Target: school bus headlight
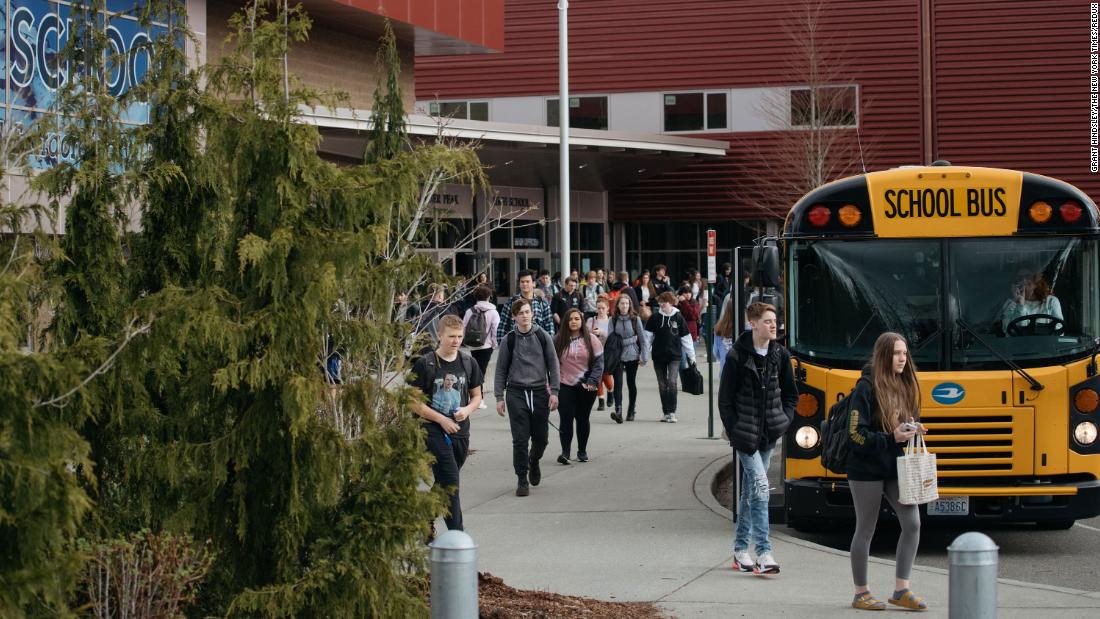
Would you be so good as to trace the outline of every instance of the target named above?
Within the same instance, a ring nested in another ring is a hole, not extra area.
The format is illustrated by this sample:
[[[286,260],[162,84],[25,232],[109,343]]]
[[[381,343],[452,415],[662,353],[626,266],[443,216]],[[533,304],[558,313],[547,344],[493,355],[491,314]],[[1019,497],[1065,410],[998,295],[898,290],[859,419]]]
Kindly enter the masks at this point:
[[[1029,211],[1029,215],[1032,221],[1039,224],[1045,223],[1051,219],[1053,212],[1052,207],[1047,203],[1043,201],[1037,201],[1030,206]]]
[[[811,426],[803,426],[796,431],[795,440],[799,447],[806,450],[813,449],[819,443],[819,435],[816,429]],[[1095,427],[1093,431],[1095,436]]]
[[[853,227],[859,224],[861,220],[862,214],[858,207],[849,204],[840,208],[838,212],[838,218],[844,227]]]
[[[831,212],[829,208],[823,205],[816,205],[809,210],[807,216],[811,224],[817,227],[824,227],[829,221],[831,217]]]
[[[1090,388],[1086,388],[1078,391],[1074,397],[1074,406],[1079,412],[1087,414],[1094,412],[1100,404],[1100,395],[1094,390]]]
[[[1067,223],[1074,223],[1079,220],[1083,212],[1081,205],[1075,201],[1071,200],[1062,204],[1059,208],[1059,213],[1062,219]]]
[[[817,414],[819,405],[818,400],[814,395],[808,394],[800,394],[796,408],[797,414],[803,417],[812,417]]]
[[[1097,438],[1097,427],[1092,421],[1084,421],[1077,424],[1074,430],[1074,438],[1081,446],[1088,446],[1095,442]]]

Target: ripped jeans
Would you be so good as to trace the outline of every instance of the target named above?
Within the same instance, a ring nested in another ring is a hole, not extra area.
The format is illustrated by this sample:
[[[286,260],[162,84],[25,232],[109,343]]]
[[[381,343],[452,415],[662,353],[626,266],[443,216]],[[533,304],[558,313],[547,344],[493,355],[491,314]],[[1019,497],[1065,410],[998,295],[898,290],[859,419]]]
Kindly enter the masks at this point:
[[[774,443],[767,448],[751,454],[734,450],[740,462],[742,476],[734,545],[734,551],[748,550],[750,540],[754,542],[757,556],[771,552],[772,548],[769,536],[769,506],[770,486],[767,475],[768,468],[775,445]]]

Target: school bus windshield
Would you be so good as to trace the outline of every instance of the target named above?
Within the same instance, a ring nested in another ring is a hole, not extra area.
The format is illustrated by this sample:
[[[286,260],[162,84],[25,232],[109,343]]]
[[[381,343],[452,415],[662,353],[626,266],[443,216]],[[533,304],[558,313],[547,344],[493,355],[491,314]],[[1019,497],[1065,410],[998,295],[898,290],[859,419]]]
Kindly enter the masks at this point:
[[[898,331],[908,338],[915,361],[922,370],[951,369],[1005,369],[1001,355],[1027,368],[1063,362],[1086,355],[1100,333],[1100,309],[1098,305],[1097,240],[1073,237],[830,241],[796,241],[790,245],[789,276],[791,319],[788,328],[790,345],[793,351],[835,367],[857,369],[867,362],[874,341],[883,330]],[[956,321],[962,320],[969,329],[961,328]]]

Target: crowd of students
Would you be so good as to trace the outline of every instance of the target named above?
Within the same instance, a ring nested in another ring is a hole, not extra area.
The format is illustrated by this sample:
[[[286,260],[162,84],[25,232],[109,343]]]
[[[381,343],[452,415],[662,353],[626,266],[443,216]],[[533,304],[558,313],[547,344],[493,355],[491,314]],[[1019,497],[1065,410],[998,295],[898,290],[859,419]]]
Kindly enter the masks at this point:
[[[472,291],[473,302],[459,316],[442,315],[435,330],[436,348],[420,357],[414,365],[412,383],[424,392],[426,401],[415,408],[424,426],[426,447],[434,456],[435,483],[449,489],[450,509],[444,523],[450,529],[462,529],[459,473],[469,448],[469,414],[482,405],[482,385],[493,350],[498,351],[492,387],[498,415],[508,418],[512,438],[516,496],[525,497],[542,482],[541,461],[548,446],[551,411],[558,411],[559,464],[587,463],[593,405],[611,408],[610,418],[619,425],[647,412],[637,410],[637,370],[652,361],[661,401],[660,422],[676,423],[679,369],[695,362],[695,342],[699,336],[699,317],[708,302],[702,280],[673,289],[662,266],[643,272],[631,286],[626,273],[614,274],[609,286],[598,271],[588,273],[582,286],[572,273],[558,286],[548,273],[520,272],[517,294],[500,311],[491,302],[492,290],[482,281]],[[774,305],[755,301],[744,308],[748,326],[743,332],[731,302],[729,269],[723,269],[724,285],[715,288],[724,312],[715,327],[715,349],[721,364],[718,406],[725,432],[741,469],[741,488],[733,547],[733,569],[765,576],[781,572],[769,538],[769,463],[775,448],[792,421],[798,396],[789,353],[777,340],[779,313]],[[848,470],[857,524],[851,547],[854,609],[879,610],[887,606],[871,594],[866,576],[869,548],[883,496],[895,510],[902,528],[897,551],[895,591],[888,602],[911,610],[927,610],[928,604],[908,586],[919,539],[919,514],[916,507],[899,504],[896,459],[908,439],[927,430],[919,423],[920,401],[915,370],[904,336],[884,332],[875,344],[873,355],[852,396]],[[465,338],[475,343],[468,353],[460,349]],[[623,391],[628,392],[624,415]]]

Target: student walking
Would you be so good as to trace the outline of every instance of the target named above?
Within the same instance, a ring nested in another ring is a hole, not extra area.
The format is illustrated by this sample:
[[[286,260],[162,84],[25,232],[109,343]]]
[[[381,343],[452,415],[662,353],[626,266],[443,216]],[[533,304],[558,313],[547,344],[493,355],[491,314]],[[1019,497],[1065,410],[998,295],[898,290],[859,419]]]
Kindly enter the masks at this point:
[[[677,306],[686,323],[693,342],[698,339],[699,333],[698,329],[700,317],[700,310],[694,299],[690,287],[684,286],[678,290],[678,301]]]
[[[895,591],[889,599],[890,604],[913,610],[928,610],[928,603],[910,589],[910,577],[919,544],[920,520],[918,506],[898,503],[899,494],[896,458],[903,455],[903,445],[916,434],[926,434],[927,430],[920,422],[920,390],[915,368],[905,338],[897,333],[885,332],[875,342],[870,363],[858,381],[852,395],[849,424],[850,450],[845,464],[856,515],[856,528],[851,542],[850,555],[855,592],[852,607],[865,610],[883,610],[887,606],[871,594],[868,581],[868,561],[870,545],[877,524],[882,498],[886,498],[900,521],[901,531],[896,550]]]
[[[629,390],[629,396],[626,421],[633,421],[635,417],[637,393],[636,377],[639,365],[644,366],[648,360],[648,351],[643,342],[645,331],[644,326],[629,298],[622,294],[616,302],[609,331],[618,335],[622,341],[622,348],[620,362],[613,375],[614,387],[614,410],[611,414],[611,419],[620,424],[624,421],[622,412],[624,379]]]
[[[657,299],[658,293],[652,280],[648,269],[641,271],[637,285],[634,288],[635,294],[639,301],[639,313],[644,323],[647,322],[657,304]]]
[[[529,301],[532,310],[535,323],[550,336],[554,335],[556,329],[550,308],[549,300],[540,299],[535,296],[534,271],[524,270],[518,274],[519,293],[511,298],[505,307],[511,308],[517,300],[524,299]],[[498,342],[514,329],[513,319],[508,311],[500,317],[500,322],[497,329],[496,338]]]
[[[736,327],[736,313],[733,309],[732,296],[727,296],[723,303],[721,314],[714,328],[714,338],[713,351],[720,364],[720,375],[724,368],[726,359],[733,346]]]
[[[586,323],[587,330],[599,339],[601,346],[605,344],[610,331],[610,301],[607,295],[600,295],[596,304],[596,315],[588,319]],[[607,392],[613,388],[612,375],[603,373],[599,378],[597,395],[598,399],[597,411],[605,411],[605,399]]]
[[[584,316],[586,319],[596,315],[596,304],[600,295],[605,294],[606,289],[598,280],[596,271],[589,271],[586,276],[586,281],[583,287],[582,292],[584,300]]]
[[[771,456],[777,441],[785,433],[793,418],[798,398],[789,352],[777,342],[777,315],[774,306],[756,302],[746,309],[751,329],[738,337],[723,369],[719,389],[719,409],[723,425],[742,470],[741,487],[735,538],[733,568],[745,572],[751,571],[755,574],[779,574],[780,568],[773,555],[769,534],[769,504],[770,486],[767,474]],[[748,551],[749,541],[754,541],[756,558],[754,562]]]
[[[650,354],[657,378],[663,413],[662,422],[676,423],[678,377],[681,361],[686,357],[690,359],[689,364],[694,364],[694,349],[691,336],[686,323],[675,306],[676,296],[671,292],[666,291],[657,296],[659,310],[646,322],[645,331],[652,333]]]
[[[475,287],[473,293],[474,305],[466,310],[462,320],[464,331],[464,343],[469,346],[471,356],[476,361],[483,377],[493,352],[497,346],[496,333],[500,320],[500,315],[495,305],[490,300],[493,291],[486,285],[482,284]],[[483,409],[487,408],[483,399],[478,408]],[[478,340],[483,343],[477,345]]]
[[[575,423],[577,443],[577,461],[588,462],[587,445],[590,434],[590,417],[596,393],[596,386],[603,373],[603,345],[596,335],[589,332],[584,323],[582,312],[576,308],[566,311],[563,327],[555,339],[555,348],[561,367],[561,384],[559,410],[560,420],[559,435],[562,449],[557,461],[564,465],[570,464],[571,447]]]
[[[435,458],[432,468],[435,486],[446,487],[451,504],[444,521],[448,530],[464,530],[459,494],[460,470],[468,455],[470,423],[468,417],[481,403],[483,374],[471,356],[460,350],[464,331],[462,321],[454,315],[444,315],[439,320],[438,329],[439,343],[435,349],[420,357],[412,368],[413,378],[412,384],[427,396],[428,403],[416,402],[412,408],[420,418],[425,434],[426,448]]]
[[[497,403],[497,414],[503,417],[507,409],[513,444],[513,466],[518,479],[516,496],[529,496],[530,485],[538,486],[541,480],[540,460],[548,443],[548,429],[549,411],[558,408],[559,364],[552,337],[535,323],[530,300],[521,298],[514,301],[510,310],[516,328],[500,340],[494,380],[494,393]]]

